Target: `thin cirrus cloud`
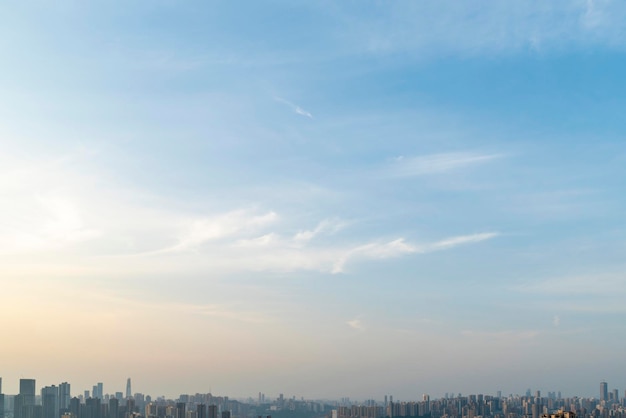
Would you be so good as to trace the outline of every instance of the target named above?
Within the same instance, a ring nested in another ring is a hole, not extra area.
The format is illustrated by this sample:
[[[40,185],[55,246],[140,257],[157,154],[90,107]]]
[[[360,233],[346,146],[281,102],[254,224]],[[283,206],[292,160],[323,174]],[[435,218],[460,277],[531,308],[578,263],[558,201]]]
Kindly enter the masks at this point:
[[[384,171],[385,175],[389,177],[408,177],[434,175],[446,173],[477,166],[484,164],[502,157],[500,154],[480,154],[468,152],[460,152],[456,153],[443,153],[420,156],[408,157],[401,156],[396,158]]]
[[[282,218],[274,212],[258,213],[251,210],[236,210],[231,212],[191,222],[191,233],[187,227],[182,237],[177,244],[159,250],[136,254],[135,257],[147,257],[180,254],[198,258],[197,268],[234,272],[241,271],[262,271],[277,272],[316,271],[334,274],[347,273],[347,264],[354,264],[367,260],[386,260],[398,257],[450,249],[465,244],[477,243],[497,237],[498,232],[489,232],[449,237],[442,240],[418,245],[406,242],[404,237],[385,242],[368,239],[359,243],[341,236],[329,243],[321,238],[334,235],[346,225],[345,221],[333,219],[321,220],[314,229],[301,231],[295,234],[285,233],[286,228],[277,221]]]
[[[178,243],[170,247],[159,250],[156,253],[179,252],[193,250],[202,245],[208,242],[233,236],[239,234],[257,230],[266,226],[276,221],[278,215],[274,212],[269,212],[261,214],[253,214],[246,210],[237,210],[213,217],[200,219],[191,221],[178,239]]]
[[[365,259],[388,259],[413,254],[420,254],[453,248],[460,245],[485,241],[496,237],[500,234],[497,232],[481,233],[452,237],[431,243],[419,245],[415,245],[408,243],[402,238],[397,239],[386,243],[370,243],[350,249],[337,259],[333,266],[332,273],[338,273],[345,272],[346,265],[349,261],[353,261]]]
[[[306,117],[313,120],[313,116],[310,112],[305,110],[299,106],[285,99],[278,97],[274,97],[275,100],[288,106],[292,109],[292,111],[299,115]]]

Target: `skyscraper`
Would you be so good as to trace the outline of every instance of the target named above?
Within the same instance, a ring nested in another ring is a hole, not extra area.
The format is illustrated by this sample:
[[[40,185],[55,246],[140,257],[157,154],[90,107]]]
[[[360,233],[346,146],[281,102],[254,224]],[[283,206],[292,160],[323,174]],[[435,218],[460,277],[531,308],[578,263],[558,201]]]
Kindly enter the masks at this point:
[[[70,383],[64,382],[59,385],[59,407],[60,411],[65,412],[69,411],[71,395],[70,392]]]
[[[42,418],[60,418],[59,395],[59,387],[52,385],[54,386],[43,387],[41,390],[42,412]]]
[[[35,405],[35,386],[36,384],[34,379],[20,379],[20,390],[19,394],[15,396],[14,401],[14,418],[26,418],[25,411],[29,409],[29,414],[32,414],[31,407]]]
[[[208,418],[217,418],[217,414],[218,410],[217,409],[217,405],[216,405],[212,404],[214,405],[209,405],[208,410]]]
[[[89,398],[85,400],[84,414],[84,418],[102,418],[101,413],[101,402],[99,398]]]
[[[205,404],[198,404],[196,408],[196,418],[207,418],[207,409]]]
[[[127,399],[131,397],[132,396],[131,385],[131,378],[129,378],[127,379],[126,390],[126,397]]]
[[[177,403],[176,404],[176,413],[175,418],[186,418],[186,404],[183,402],[179,402]]]
[[[600,400],[603,401],[608,401],[608,387],[607,382],[602,381],[600,384]]]
[[[83,418],[82,415],[82,411],[80,399],[78,397],[74,397],[70,399],[70,405],[69,410],[70,408],[70,413],[76,418]]]
[[[108,405],[108,418],[119,418],[119,401],[120,400],[115,397],[111,397],[109,400]]]

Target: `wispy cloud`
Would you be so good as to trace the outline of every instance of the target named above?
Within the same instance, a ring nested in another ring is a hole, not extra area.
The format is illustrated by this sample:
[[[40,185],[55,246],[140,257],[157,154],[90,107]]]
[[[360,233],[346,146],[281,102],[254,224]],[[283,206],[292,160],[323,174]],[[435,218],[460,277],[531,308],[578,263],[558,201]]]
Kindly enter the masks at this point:
[[[313,120],[313,115],[299,106],[285,99],[279,97],[275,97],[274,99],[279,102],[288,105],[295,113]]]
[[[310,241],[316,237],[323,233],[333,234],[344,228],[348,223],[340,220],[332,219],[325,219],[319,223],[313,230],[304,230],[297,233],[293,238],[294,241],[298,243],[305,243]]]
[[[436,242],[426,247],[427,249],[434,250],[438,250],[456,247],[456,246],[471,243],[475,243],[491,239],[496,237],[500,234],[497,232],[488,232],[484,233],[479,233],[470,235],[466,235],[453,237]]]
[[[333,266],[332,273],[338,273],[344,272],[346,264],[351,260],[366,259],[385,259],[399,257],[404,255],[425,253],[453,248],[460,245],[471,243],[476,243],[497,237],[500,234],[496,232],[488,232],[469,235],[457,236],[430,243],[418,245],[407,243],[402,237],[386,243],[371,243],[353,248],[349,250],[336,260]]]
[[[446,153],[409,157],[397,157],[385,171],[388,176],[395,177],[406,177],[432,175],[439,174],[483,164],[503,156],[499,154],[481,154],[462,152],[460,153]]]
[[[269,212],[258,215],[249,210],[236,210],[223,214],[189,221],[178,239],[178,243],[172,246],[156,251],[157,253],[178,252],[193,250],[202,245],[208,242],[234,236],[242,232],[249,233],[264,227],[276,221],[278,215],[274,212]]]

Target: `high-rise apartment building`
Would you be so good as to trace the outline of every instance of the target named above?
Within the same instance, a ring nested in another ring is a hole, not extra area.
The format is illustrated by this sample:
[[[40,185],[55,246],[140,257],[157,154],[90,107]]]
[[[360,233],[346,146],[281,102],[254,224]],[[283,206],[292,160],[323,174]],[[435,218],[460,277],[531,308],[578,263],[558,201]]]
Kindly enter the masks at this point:
[[[80,399],[78,397],[74,397],[70,399],[70,405],[69,409],[72,416],[76,418],[82,418],[82,411]]]
[[[59,385],[59,408],[62,413],[68,412],[70,407],[70,401],[71,397],[70,388],[70,383],[64,382]]]
[[[101,402],[99,398],[89,398],[85,400],[84,413],[84,418],[102,418],[101,413]]]
[[[119,400],[117,397],[113,397],[109,399],[108,406],[108,418],[119,418]]]
[[[20,379],[20,389],[19,394],[14,397],[14,418],[30,418],[26,415],[32,415],[37,413],[32,409],[35,405],[35,388],[36,384],[34,379]]]
[[[60,418],[59,388],[53,385],[54,386],[43,387],[41,390],[42,414],[42,418]]]
[[[177,403],[176,404],[176,410],[175,412],[176,414],[174,418],[186,418],[186,404],[183,402],[179,402]]]
[[[196,418],[207,418],[207,409],[205,404],[198,404],[196,408]]]
[[[213,404],[214,405],[209,405],[208,410],[208,418],[217,418],[218,408],[217,410],[217,405]]]
[[[600,400],[603,401],[608,401],[608,387],[607,382],[604,382],[604,381],[600,383]]]
[[[100,382],[98,383],[92,387],[92,396],[93,398],[97,398],[101,400],[104,398],[103,389],[103,383]]]

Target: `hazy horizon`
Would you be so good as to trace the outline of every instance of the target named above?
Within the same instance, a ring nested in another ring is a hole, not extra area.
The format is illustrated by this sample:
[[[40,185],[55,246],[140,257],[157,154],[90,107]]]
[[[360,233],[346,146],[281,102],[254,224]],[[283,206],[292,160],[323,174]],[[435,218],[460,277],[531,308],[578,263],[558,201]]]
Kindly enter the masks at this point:
[[[305,393],[289,393],[290,384],[286,381],[284,390],[268,393],[260,389],[256,392],[236,394],[216,392],[211,386],[207,390],[195,389],[176,392],[176,388],[170,386],[170,392],[156,393],[147,392],[136,386],[131,377],[133,396],[138,393],[152,396],[153,400],[159,397],[175,400],[181,395],[210,394],[217,397],[227,397],[232,400],[236,399],[244,401],[252,400],[257,401],[259,393],[263,394],[266,404],[275,401],[282,394],[287,399],[294,397],[299,401],[302,397],[306,400],[318,400],[339,401],[343,398],[350,398],[350,402],[363,402],[371,399],[382,402],[386,396],[391,396],[396,402],[421,401],[423,395],[429,395],[431,400],[442,399],[448,395],[453,398],[459,395],[465,396],[481,394],[495,396],[500,390],[502,397],[517,396],[525,396],[529,389],[533,397],[539,391],[542,397],[547,397],[548,392],[560,393],[562,398],[569,398],[578,397],[598,399],[599,393],[595,393],[591,387],[593,383],[598,387],[601,382],[591,382],[587,385],[590,393],[564,393],[558,388],[527,387],[516,391],[507,392],[500,389],[489,391],[472,391],[462,392],[450,390],[441,393],[428,391],[425,387],[421,392],[408,393],[407,397],[400,397],[393,393],[386,392],[381,388],[382,392],[362,397],[353,397],[342,393],[326,396],[311,396]],[[9,395],[17,395],[19,391],[19,379],[34,379],[36,383],[36,395],[39,396],[40,389],[46,386],[57,386],[61,383],[65,382],[70,384],[72,397],[82,396],[86,390],[90,392],[97,383],[103,383],[103,395],[113,395],[117,392],[125,393],[126,387],[126,379],[119,385],[113,386],[106,382],[94,381],[78,388],[72,381],[63,380],[41,383],[36,377],[20,377],[15,385],[7,385],[13,388],[12,392],[6,390],[6,379],[1,377],[2,381],[2,393]],[[610,391],[617,388],[620,394],[626,393],[626,389],[612,387],[610,382],[606,382]]]
[[[137,390],[156,395],[204,390],[236,397],[264,393],[291,396],[413,399],[423,393],[523,393],[528,387],[596,397],[600,380],[626,390],[624,322],[626,230],[626,82],[626,4],[613,1],[496,2],[332,0],[314,1],[73,1],[44,2],[8,0],[0,5],[0,331],[0,370],[6,393],[15,392],[20,377],[34,376],[40,385],[70,381],[75,390],[101,382],[122,387],[130,375]]]

